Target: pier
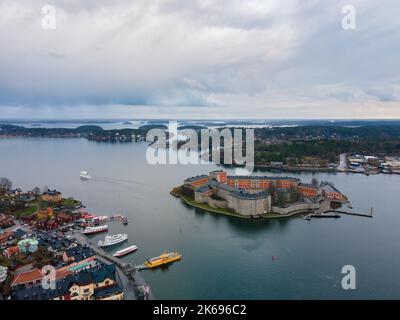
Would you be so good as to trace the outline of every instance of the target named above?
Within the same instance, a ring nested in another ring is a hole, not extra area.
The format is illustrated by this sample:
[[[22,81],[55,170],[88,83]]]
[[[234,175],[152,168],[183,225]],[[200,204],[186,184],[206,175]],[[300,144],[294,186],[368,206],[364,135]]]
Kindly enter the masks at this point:
[[[117,258],[108,253],[91,242],[86,236],[79,232],[74,231],[71,235],[79,242],[83,245],[90,247],[96,254],[100,260],[106,260],[116,265],[117,267],[118,274],[123,285],[124,289],[125,298],[128,300],[155,300],[153,293],[150,288],[145,281],[142,276],[137,273],[137,269],[133,263],[123,263]]]
[[[307,220],[311,220],[313,218],[339,218],[341,217],[340,214],[336,213],[321,213],[317,214],[315,213],[313,214],[309,214],[303,217],[303,219]]]
[[[305,216],[301,217],[305,220],[310,220],[313,218],[340,218],[342,214],[345,215],[356,216],[369,218],[373,218],[373,208],[371,208],[370,214],[359,213],[355,212],[351,212],[343,210],[328,210],[321,213],[317,213],[309,214]]]
[[[334,212],[340,214],[355,216],[371,218],[373,218],[373,212],[371,207],[371,213],[369,214],[360,213],[344,211],[342,210],[332,210],[328,212]]]

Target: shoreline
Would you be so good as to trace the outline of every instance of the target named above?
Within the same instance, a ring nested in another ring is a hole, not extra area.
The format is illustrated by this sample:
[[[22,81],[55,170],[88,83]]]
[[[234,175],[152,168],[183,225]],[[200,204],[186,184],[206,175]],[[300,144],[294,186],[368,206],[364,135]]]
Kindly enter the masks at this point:
[[[242,219],[251,220],[270,219],[274,219],[289,218],[297,215],[309,213],[313,210],[298,210],[287,214],[271,213],[266,214],[262,214],[256,217],[245,216],[222,209],[210,207],[209,205],[196,203],[194,200],[189,199],[186,197],[173,191],[170,191],[170,194],[177,198],[181,199],[183,202],[193,208],[196,208],[210,213],[217,214],[234,217]]]

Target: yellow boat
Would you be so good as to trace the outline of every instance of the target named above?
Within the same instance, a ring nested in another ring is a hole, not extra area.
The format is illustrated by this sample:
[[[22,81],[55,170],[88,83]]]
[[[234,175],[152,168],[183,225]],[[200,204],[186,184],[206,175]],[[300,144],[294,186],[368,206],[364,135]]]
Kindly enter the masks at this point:
[[[164,253],[157,257],[152,258],[147,260],[144,262],[144,266],[149,269],[155,268],[161,266],[177,261],[181,260],[182,256],[180,253],[176,252],[169,252],[165,251]]]

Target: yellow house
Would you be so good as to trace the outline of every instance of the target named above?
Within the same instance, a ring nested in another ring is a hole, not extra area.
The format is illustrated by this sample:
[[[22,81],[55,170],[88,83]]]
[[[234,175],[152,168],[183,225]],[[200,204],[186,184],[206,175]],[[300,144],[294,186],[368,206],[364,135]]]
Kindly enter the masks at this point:
[[[61,192],[54,190],[49,190],[45,192],[44,192],[41,197],[42,201],[51,202],[59,202],[62,200],[62,196]]]
[[[102,268],[94,271],[82,272],[74,277],[73,284],[69,289],[69,298],[72,300],[123,300],[124,296],[123,291],[116,280],[116,270],[114,264],[103,265]]]
[[[44,208],[39,210],[36,215],[37,219],[42,220],[42,219],[45,220],[51,219],[54,216],[53,209],[49,207],[50,208]]]

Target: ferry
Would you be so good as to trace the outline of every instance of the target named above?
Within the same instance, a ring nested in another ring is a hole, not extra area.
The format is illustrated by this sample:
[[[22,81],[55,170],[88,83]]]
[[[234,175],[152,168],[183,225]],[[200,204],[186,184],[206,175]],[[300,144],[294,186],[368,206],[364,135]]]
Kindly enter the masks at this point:
[[[93,234],[97,233],[104,232],[108,231],[108,225],[101,225],[103,226],[87,227],[85,228],[82,233],[87,235],[89,234]]]
[[[138,248],[137,246],[133,245],[131,246],[130,246],[126,248],[116,251],[113,255],[115,257],[121,257],[126,255],[132,252],[135,252]]]
[[[109,220],[109,217],[107,216],[94,216],[91,221],[92,222],[96,223],[100,223],[105,222]]]
[[[155,268],[158,267],[177,261],[181,260],[182,256],[180,253],[176,252],[169,252],[165,251],[164,253],[157,257],[152,258],[147,260],[144,262],[144,266],[149,269]]]
[[[127,234],[117,234],[109,236],[109,235],[106,236],[104,241],[100,240],[99,242],[98,240],[98,246],[101,247],[107,247],[112,246],[116,244],[120,243],[128,239],[128,238]]]
[[[91,178],[91,177],[87,171],[81,171],[80,176],[81,179],[84,180],[90,180]]]

